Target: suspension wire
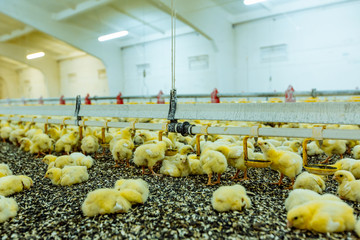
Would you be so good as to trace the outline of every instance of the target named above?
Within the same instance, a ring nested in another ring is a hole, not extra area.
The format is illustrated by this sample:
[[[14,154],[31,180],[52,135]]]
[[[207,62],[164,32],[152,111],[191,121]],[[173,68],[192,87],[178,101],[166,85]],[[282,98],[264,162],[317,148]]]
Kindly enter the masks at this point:
[[[175,37],[176,29],[176,16],[174,0],[172,0],[171,3],[171,43],[171,88],[172,90],[175,89],[175,47],[176,41],[175,42],[176,35]]]

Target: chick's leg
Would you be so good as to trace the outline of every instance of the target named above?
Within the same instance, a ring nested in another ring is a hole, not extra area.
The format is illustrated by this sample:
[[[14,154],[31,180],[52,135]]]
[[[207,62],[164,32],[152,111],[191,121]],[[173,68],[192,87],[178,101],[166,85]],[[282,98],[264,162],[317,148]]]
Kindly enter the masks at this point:
[[[282,180],[284,176],[281,172],[280,174],[280,177],[278,182],[274,183],[270,183],[272,184],[279,185],[279,187],[282,183]]]
[[[220,184],[221,174],[222,173],[218,173],[217,181],[212,183],[214,184],[212,185],[219,184]]]
[[[329,163],[329,159],[330,159],[332,155],[331,155],[327,157],[324,161],[320,162],[320,164],[322,164]]]
[[[284,189],[292,190],[293,188],[295,178],[294,178],[290,180],[292,181],[290,182],[292,182],[290,186]]]
[[[212,173],[208,174],[208,181],[207,185],[212,185],[211,181],[212,175]]]
[[[153,171],[153,167],[149,166],[148,167],[149,169],[153,175],[158,176],[163,176],[160,174],[158,174]]]

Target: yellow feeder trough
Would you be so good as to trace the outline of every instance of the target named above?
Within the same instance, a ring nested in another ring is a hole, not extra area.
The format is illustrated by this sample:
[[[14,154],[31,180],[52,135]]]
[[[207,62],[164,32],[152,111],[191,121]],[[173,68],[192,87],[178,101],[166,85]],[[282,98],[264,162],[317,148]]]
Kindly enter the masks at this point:
[[[338,169],[338,168],[332,165],[318,164],[308,164],[307,159],[307,145],[308,141],[313,140],[315,140],[311,138],[310,138],[303,140],[303,165],[306,171],[307,171],[310,173],[320,175],[333,175]]]
[[[244,160],[245,164],[249,169],[249,167],[258,168],[265,168],[270,166],[272,162],[273,161],[268,160],[254,159],[248,159],[248,154],[247,141],[250,136],[245,136],[243,140],[243,144]]]

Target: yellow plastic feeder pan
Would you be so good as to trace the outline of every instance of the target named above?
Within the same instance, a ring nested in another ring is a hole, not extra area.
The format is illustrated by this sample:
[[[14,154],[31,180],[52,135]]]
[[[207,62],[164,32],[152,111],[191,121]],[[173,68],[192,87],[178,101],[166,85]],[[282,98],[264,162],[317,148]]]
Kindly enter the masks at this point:
[[[303,141],[303,165],[306,171],[307,171],[310,173],[320,175],[333,175],[338,169],[338,168],[332,165],[320,164],[312,164],[308,165],[307,158],[307,142],[315,139],[308,138]]]
[[[252,159],[248,159],[248,154],[247,141],[250,136],[245,136],[243,140],[243,144],[244,160],[245,164],[249,169],[249,167],[258,168],[264,168],[269,167],[272,162],[270,160]]]
[[[271,103],[280,103],[284,101],[279,98],[270,98],[269,101]]]
[[[353,96],[347,101],[352,102],[360,102],[360,97],[358,96]]]
[[[317,98],[310,97],[306,99],[305,98],[304,102],[319,102],[321,101]]]

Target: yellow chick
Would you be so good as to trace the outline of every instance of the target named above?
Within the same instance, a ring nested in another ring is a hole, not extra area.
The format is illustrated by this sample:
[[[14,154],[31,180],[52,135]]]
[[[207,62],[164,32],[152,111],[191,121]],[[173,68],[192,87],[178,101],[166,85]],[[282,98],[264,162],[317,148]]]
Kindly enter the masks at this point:
[[[323,233],[334,232],[352,231],[354,229],[356,221],[353,212],[353,208],[343,202],[327,200],[314,200],[303,204],[290,210],[287,215],[287,226],[302,229],[310,230]]]
[[[114,144],[111,152],[115,162],[115,167],[119,167],[120,165],[119,166],[120,161],[125,160],[126,164],[126,167],[130,167],[130,165],[129,161],[132,157],[133,154],[134,144],[132,140],[124,139],[123,139],[116,141]]]
[[[208,176],[208,180],[207,185],[209,185],[220,184],[220,180],[222,173],[226,172],[227,166],[227,160],[225,156],[220,152],[213,150],[205,150],[200,156],[200,160],[201,166],[204,171]],[[211,180],[213,172],[217,173],[217,181],[211,184]]]
[[[7,198],[3,196],[0,196],[0,223],[4,222],[11,218],[16,216],[18,211],[18,205],[14,198]]]
[[[20,146],[20,149],[24,151],[29,152],[32,144],[32,141],[28,138],[24,137],[26,138],[21,138],[19,142]]]
[[[309,143],[307,143],[307,154],[308,156],[312,156],[322,154],[324,153],[322,149],[319,147],[317,142],[316,141],[312,141]]]
[[[149,188],[147,182],[142,179],[121,179],[117,181],[116,182],[114,188],[119,191],[120,191],[122,197],[123,197],[128,200],[131,204],[143,204],[147,201],[149,194]]]
[[[99,147],[99,145],[98,138],[92,135],[88,135],[83,138],[81,142],[81,149],[84,155],[85,154],[90,154],[95,153],[95,155],[97,151]]]
[[[297,177],[295,182],[293,186],[293,189],[308,189],[318,193],[321,194],[326,187],[325,185],[325,181],[324,181],[322,176],[317,175],[306,172],[304,172],[297,176]]]
[[[30,153],[35,154],[35,153],[39,154],[36,156],[39,157],[41,153],[45,155],[45,152],[50,152],[51,154],[52,145],[53,147],[53,141],[55,141],[48,136],[48,135],[41,133],[42,134],[37,134],[33,137],[31,141],[32,143],[30,149]]]
[[[121,192],[115,189],[108,189],[98,189],[88,193],[86,198],[81,208],[84,215],[89,217],[101,214],[123,213],[128,212],[131,207],[131,203],[121,196]]]
[[[354,146],[352,150],[352,154],[355,159],[360,159],[360,145],[355,145],[357,146]]]
[[[51,154],[47,155],[43,158],[42,162],[43,162],[48,165],[51,163],[55,162],[55,161],[57,158],[57,156],[53,155],[49,155]]]
[[[19,145],[19,142],[21,138],[25,137],[26,129],[22,128],[18,128],[11,131],[9,138],[9,141],[13,143],[15,145]]]
[[[148,144],[142,145],[137,148],[134,153],[134,162],[137,166],[141,166],[142,168],[142,174],[145,174],[145,166],[148,166],[149,169],[153,175],[157,175],[158,176],[160,174],[156,174],[153,170],[153,167],[157,162],[162,160],[165,158],[166,144],[165,142],[161,141],[155,144]]]
[[[9,175],[11,176],[7,176],[0,178],[0,195],[4,196],[8,196],[21,191],[28,189],[32,186],[33,186],[33,182],[31,178],[23,175]]]
[[[270,168],[279,172],[280,172],[280,178],[278,182],[273,184],[281,185],[284,175],[290,178],[292,183],[289,189],[291,189],[294,183],[295,178],[302,170],[302,165],[303,161],[301,157],[297,154],[293,152],[278,150],[270,143],[266,141],[259,141],[258,144],[264,154],[265,159],[271,161]]]
[[[190,169],[189,162],[187,156],[188,155],[177,154],[173,156],[164,157],[166,158],[162,161],[162,165],[160,169],[160,173],[174,177],[185,177],[189,175],[190,173]]]
[[[0,178],[3,177],[8,176],[13,174],[12,172],[7,164],[0,164]]]
[[[29,129],[25,134],[25,137],[31,139],[36,135],[38,134],[42,134],[44,132],[40,129],[36,128],[31,128],[33,129]]]
[[[189,162],[190,171],[190,175],[201,175],[206,174],[203,169],[201,165],[201,163],[199,157],[195,154],[191,154],[187,156],[187,158]]]
[[[50,138],[54,139],[56,141],[60,139],[60,131],[57,127],[53,127],[49,129],[48,130],[47,134],[48,134]]]
[[[246,191],[244,187],[240,185],[235,185],[231,186],[224,186],[220,187],[214,192],[211,200],[212,206],[215,210],[221,212],[228,211],[232,210],[233,211],[237,210],[240,211],[244,208],[250,208],[251,206],[251,201],[249,197],[247,196]]]
[[[8,124],[5,126],[1,127],[0,131],[0,135],[4,143],[7,139],[9,139],[11,133],[13,129],[11,128],[9,124]]]
[[[52,164],[49,164],[49,167],[52,166],[56,168],[64,168],[66,166],[75,166],[76,164],[75,160],[69,155],[64,155],[56,158],[57,159],[53,162],[53,166]]]
[[[285,201],[285,207],[287,211],[288,211],[295,207],[310,201],[315,200],[327,200],[338,201],[342,201],[340,198],[332,194],[327,194],[321,195],[311,190],[305,189],[295,189],[289,193],[289,195]]]
[[[338,170],[340,171],[336,171],[333,177],[336,181],[340,184],[337,190],[338,195],[343,199],[347,199],[347,200],[360,202],[360,180],[355,180],[354,176],[349,171],[343,170]]]
[[[60,137],[60,138],[55,144],[55,151],[58,152],[66,152],[68,155],[73,148],[77,143],[79,138],[78,136],[78,132],[72,131],[69,132],[71,133],[68,133]]]
[[[92,167],[94,163],[94,159],[90,156],[86,156],[83,154],[79,152],[72,152],[74,153],[70,154],[70,158],[72,158],[73,159],[74,165],[79,166],[86,166],[88,169]]]
[[[353,174],[356,179],[359,179],[360,177],[360,161],[358,160],[353,159],[349,158],[344,158],[336,162],[333,166],[338,168],[338,170],[344,170],[349,171]]]
[[[286,143],[289,145],[283,145],[275,148],[278,150],[283,150],[290,151],[295,153],[299,153],[300,151],[300,147],[301,149],[302,143],[300,141],[296,140],[292,141],[288,142],[290,143]]]
[[[58,168],[52,168],[47,171],[45,177],[50,179],[54,185],[69,186],[87,181],[89,177],[86,166],[66,166],[62,169]]]
[[[320,147],[324,152],[327,156],[327,158],[323,161],[320,163],[328,163],[330,158],[332,157],[332,155],[336,154],[340,155],[340,159],[344,157],[342,156],[345,152],[347,148],[346,145],[346,141],[344,140],[323,140],[323,144]]]

